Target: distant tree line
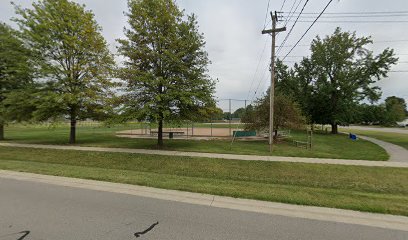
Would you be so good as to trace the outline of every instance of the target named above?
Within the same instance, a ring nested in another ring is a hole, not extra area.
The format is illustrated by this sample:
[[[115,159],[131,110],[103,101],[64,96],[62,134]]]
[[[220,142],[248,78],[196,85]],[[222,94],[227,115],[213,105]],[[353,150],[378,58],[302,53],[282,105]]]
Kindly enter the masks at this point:
[[[364,124],[369,125],[373,125],[394,126],[398,122],[405,120],[408,116],[407,106],[405,100],[405,99],[392,96],[386,98],[385,102],[381,104],[360,104],[356,109],[356,117],[352,123]]]

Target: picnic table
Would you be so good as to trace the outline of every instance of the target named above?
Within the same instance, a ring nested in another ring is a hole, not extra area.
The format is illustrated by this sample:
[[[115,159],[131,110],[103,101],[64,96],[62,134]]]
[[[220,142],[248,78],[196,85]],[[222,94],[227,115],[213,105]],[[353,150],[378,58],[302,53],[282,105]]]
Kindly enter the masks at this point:
[[[176,134],[184,134],[184,131],[165,131],[161,132],[164,134],[168,134],[169,135],[169,139],[173,139],[175,133]],[[151,133],[149,134],[153,135],[154,134],[158,134],[158,131],[154,130],[149,132]]]

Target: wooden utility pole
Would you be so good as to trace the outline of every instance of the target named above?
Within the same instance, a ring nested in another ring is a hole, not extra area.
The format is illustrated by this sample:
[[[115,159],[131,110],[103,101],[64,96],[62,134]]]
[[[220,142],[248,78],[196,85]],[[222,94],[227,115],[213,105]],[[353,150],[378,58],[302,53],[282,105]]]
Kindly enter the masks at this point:
[[[271,73],[270,97],[270,111],[269,132],[269,147],[271,153],[273,149],[273,129],[274,107],[274,98],[275,66],[275,41],[276,33],[279,32],[286,31],[286,27],[280,28],[276,28],[276,22],[278,21],[277,17],[277,13],[275,10],[275,16],[271,11],[272,25],[272,29],[262,31],[262,34],[271,34],[272,36],[271,60],[271,65],[270,69]]]

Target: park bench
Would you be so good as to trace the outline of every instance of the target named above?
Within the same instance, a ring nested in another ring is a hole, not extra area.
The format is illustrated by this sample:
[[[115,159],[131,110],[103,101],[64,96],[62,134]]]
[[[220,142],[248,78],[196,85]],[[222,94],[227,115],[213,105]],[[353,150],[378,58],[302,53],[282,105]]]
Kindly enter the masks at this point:
[[[290,138],[291,137],[290,130],[286,130],[288,131],[278,131],[277,134],[277,138],[282,139]]]
[[[299,147],[307,149],[311,146],[309,146],[310,144],[309,142],[299,141],[293,140],[293,144],[297,147]]]
[[[174,134],[178,134],[183,135],[184,133],[184,131],[163,131],[163,134],[167,134],[169,135],[169,139],[173,139],[174,135]],[[158,131],[150,131],[150,133],[151,135],[156,134],[158,134]]]

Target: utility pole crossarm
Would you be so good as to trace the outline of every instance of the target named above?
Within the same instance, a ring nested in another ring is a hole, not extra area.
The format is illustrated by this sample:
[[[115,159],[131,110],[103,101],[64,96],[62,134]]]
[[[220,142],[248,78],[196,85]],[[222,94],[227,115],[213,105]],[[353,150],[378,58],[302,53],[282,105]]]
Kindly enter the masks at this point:
[[[282,28],[271,29],[267,30],[263,30],[262,33],[263,34],[270,34],[274,32],[279,32],[286,31],[286,27],[282,27]]]

